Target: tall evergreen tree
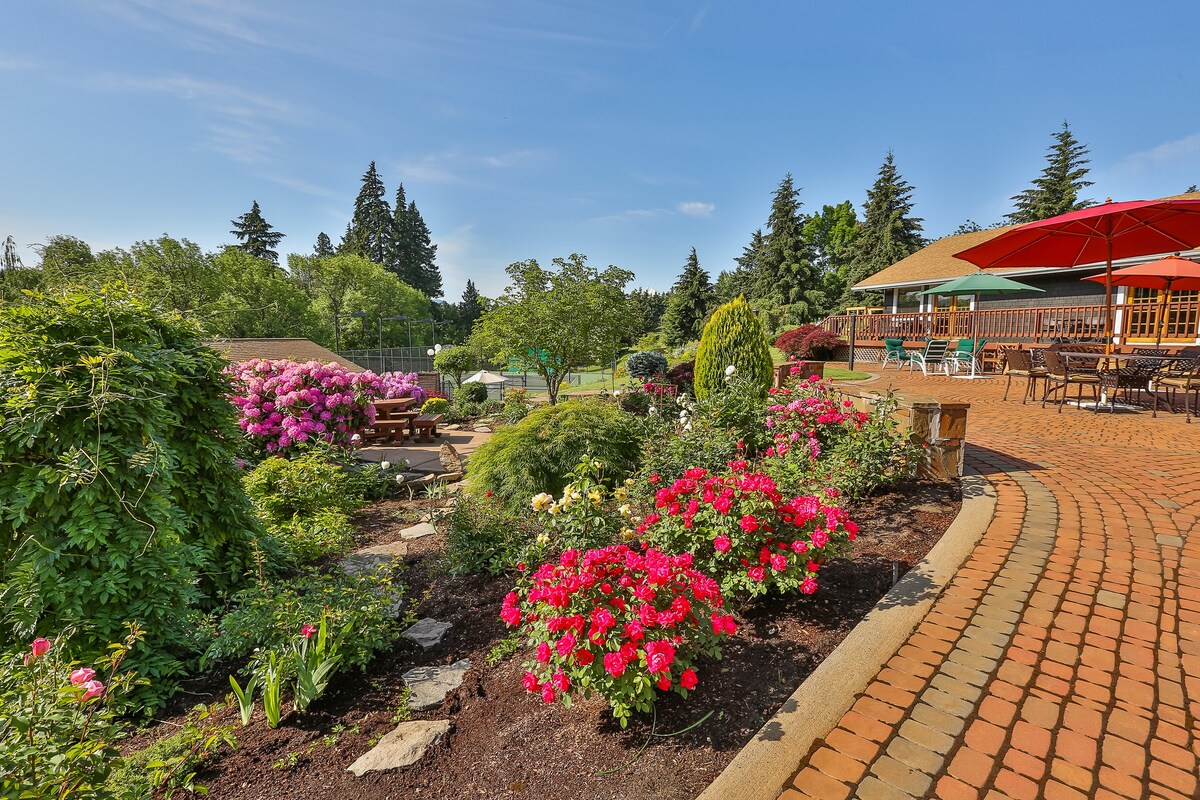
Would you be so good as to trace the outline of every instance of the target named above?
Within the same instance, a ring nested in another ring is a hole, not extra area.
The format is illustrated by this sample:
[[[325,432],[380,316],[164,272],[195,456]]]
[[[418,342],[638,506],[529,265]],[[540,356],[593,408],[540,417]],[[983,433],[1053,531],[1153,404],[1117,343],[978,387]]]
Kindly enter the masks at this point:
[[[324,232],[320,232],[316,240],[313,250],[315,256],[319,258],[331,257],[337,254],[328,235]]]
[[[651,289],[639,288],[634,290],[627,295],[630,317],[630,323],[625,340],[631,344],[635,343],[644,335],[658,330],[665,312],[667,303],[667,296],[663,293]]]
[[[708,273],[699,264],[697,253],[693,247],[682,271],[672,288],[662,320],[663,339],[668,345],[677,346],[699,339],[708,315],[714,304],[715,294]]]
[[[766,233],[763,237],[759,254],[746,253],[757,260],[751,278],[750,295],[753,299],[771,306],[789,308],[788,315],[802,321],[815,317],[823,304],[820,270],[814,265],[812,251],[803,231],[808,219],[801,212],[801,204],[798,198],[799,192],[794,186],[792,177],[789,172],[781,182],[774,195]]]
[[[464,339],[470,334],[475,322],[482,316],[484,309],[483,301],[473,281],[469,279],[462,295],[462,300],[458,307],[458,313],[459,327]]]
[[[913,204],[911,198],[914,189],[897,173],[893,153],[889,151],[879,171],[876,183],[868,190],[863,218],[851,250],[850,262],[846,271],[845,289],[840,302],[841,307],[882,302],[882,297],[876,293],[855,295],[850,291],[854,285],[925,246],[926,241],[922,234],[922,219],[911,215]]]
[[[442,278],[436,262],[437,245],[432,242],[431,232],[420,213],[414,201],[410,201],[407,212],[408,226],[411,236],[413,259],[402,280],[431,298],[443,296]]]
[[[399,277],[403,282],[411,284],[411,266],[415,259],[414,233],[408,211],[408,203],[402,182],[397,189],[393,209],[392,234],[389,239],[384,267]]]
[[[381,266],[386,265],[389,246],[394,236],[392,211],[385,197],[385,188],[373,160],[361,180],[361,187],[355,201],[353,215],[343,242],[342,252],[360,255]]]
[[[255,199],[250,211],[231,221],[233,228],[230,232],[239,239],[238,247],[252,256],[269,260],[273,263],[278,263],[278,254],[275,249],[286,235],[274,230],[262,215],[259,205]]]
[[[1065,119],[1061,129],[1052,135],[1055,141],[1048,149],[1046,166],[1030,188],[1011,198],[1015,203],[1014,211],[1004,217],[1008,223],[1023,224],[1040,220],[1088,207],[1095,204],[1094,200],[1079,199],[1079,191],[1094,183],[1084,179],[1088,172],[1087,147],[1075,139]]]

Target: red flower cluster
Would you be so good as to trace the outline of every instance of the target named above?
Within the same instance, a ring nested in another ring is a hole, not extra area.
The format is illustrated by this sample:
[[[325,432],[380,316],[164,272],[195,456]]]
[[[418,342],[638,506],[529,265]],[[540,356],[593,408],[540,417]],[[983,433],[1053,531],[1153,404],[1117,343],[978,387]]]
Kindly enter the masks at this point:
[[[534,657],[524,678],[525,688],[548,702],[567,698],[573,687],[581,685],[605,695],[618,718],[625,720],[632,709],[646,710],[653,699],[653,690],[635,677],[647,675],[659,691],[694,689],[699,681],[691,662],[701,654],[717,655],[717,639],[737,632],[733,618],[721,611],[724,602],[718,582],[694,568],[691,554],[669,555],[649,547],[641,551],[622,544],[585,552],[567,550],[558,561],[544,564],[532,575],[528,588],[510,593],[504,600],[500,617],[510,626],[522,625],[536,642]]]

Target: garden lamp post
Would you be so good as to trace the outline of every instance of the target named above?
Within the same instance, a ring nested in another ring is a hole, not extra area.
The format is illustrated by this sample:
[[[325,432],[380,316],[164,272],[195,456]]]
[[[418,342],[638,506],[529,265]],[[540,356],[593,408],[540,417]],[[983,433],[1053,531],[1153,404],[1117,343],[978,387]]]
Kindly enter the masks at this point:
[[[335,352],[340,349],[340,319],[345,318],[352,318],[361,319],[368,316],[365,311],[359,311],[346,314],[334,314],[335,330]]]

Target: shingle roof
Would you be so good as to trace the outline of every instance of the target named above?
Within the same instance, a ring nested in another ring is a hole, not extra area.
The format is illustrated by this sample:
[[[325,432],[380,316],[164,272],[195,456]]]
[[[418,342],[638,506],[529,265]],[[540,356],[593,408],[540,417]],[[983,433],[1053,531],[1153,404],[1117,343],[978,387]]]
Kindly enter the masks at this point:
[[[987,241],[1017,226],[1009,225],[969,233],[947,236],[933,242],[926,247],[854,285],[852,289],[863,290],[936,282],[969,274],[979,270],[976,266],[966,261],[954,258],[954,254]],[[1200,191],[1167,197],[1162,199],[1200,199]],[[996,270],[1002,274],[1010,270]]]
[[[289,360],[303,363],[314,360],[323,363],[334,362],[352,371],[364,371],[363,367],[305,338],[235,338],[210,341],[205,344],[219,351],[232,362],[238,362],[254,359]]]

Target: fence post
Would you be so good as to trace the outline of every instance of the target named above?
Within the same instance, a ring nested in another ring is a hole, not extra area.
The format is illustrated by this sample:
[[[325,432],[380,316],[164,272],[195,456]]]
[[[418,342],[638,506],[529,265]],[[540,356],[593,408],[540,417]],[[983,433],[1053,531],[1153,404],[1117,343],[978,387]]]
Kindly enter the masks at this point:
[[[853,372],[855,364],[855,354],[857,313],[851,311],[849,323],[849,346],[848,369]]]

